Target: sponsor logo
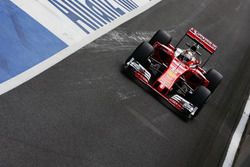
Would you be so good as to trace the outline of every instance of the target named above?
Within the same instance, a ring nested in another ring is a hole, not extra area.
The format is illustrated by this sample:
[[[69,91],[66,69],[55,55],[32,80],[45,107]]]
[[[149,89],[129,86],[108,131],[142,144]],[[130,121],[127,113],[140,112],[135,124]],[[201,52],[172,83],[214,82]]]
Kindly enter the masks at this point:
[[[176,76],[175,72],[174,72],[170,70],[169,71],[168,73],[167,73],[169,77],[174,78],[172,79],[176,78]]]
[[[192,33],[203,42],[214,50],[218,49],[216,48],[218,47],[209,40],[197,31],[196,29],[192,28],[188,31],[190,31]]]
[[[133,0],[48,0],[50,4],[54,6],[63,13],[71,20],[77,25],[88,35],[91,31],[95,31],[108,24],[117,19],[125,14],[134,10],[140,6]]]

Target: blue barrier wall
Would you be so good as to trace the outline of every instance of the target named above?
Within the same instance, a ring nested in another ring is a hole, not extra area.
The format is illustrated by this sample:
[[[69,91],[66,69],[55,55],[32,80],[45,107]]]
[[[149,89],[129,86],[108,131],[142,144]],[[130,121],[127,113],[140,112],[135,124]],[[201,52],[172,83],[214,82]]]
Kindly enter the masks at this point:
[[[14,4],[8,0],[2,0],[0,3],[0,83],[1,83],[21,73],[39,63],[53,55],[59,51],[67,47],[67,45],[62,41],[37,22]]]

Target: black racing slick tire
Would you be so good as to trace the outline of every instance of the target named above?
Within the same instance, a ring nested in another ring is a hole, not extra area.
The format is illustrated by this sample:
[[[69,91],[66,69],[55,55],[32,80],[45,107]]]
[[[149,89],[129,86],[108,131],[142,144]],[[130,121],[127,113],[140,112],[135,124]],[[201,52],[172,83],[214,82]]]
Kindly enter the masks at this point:
[[[171,35],[166,32],[162,30],[158,30],[155,34],[151,39],[149,42],[152,46],[153,44],[154,46],[155,42],[159,42],[164,45],[168,45],[171,41],[172,39]]]
[[[210,69],[205,75],[206,77],[209,81],[208,89],[212,92],[214,92],[218,85],[219,85],[223,78],[222,74],[221,74],[217,71],[214,69]]]
[[[194,91],[192,95],[191,93],[188,98],[189,103],[190,102],[197,107],[198,107],[198,109],[195,114],[194,116],[197,116],[200,111],[203,107],[209,97],[211,93],[211,91],[207,88],[203,86],[201,86],[197,87]]]
[[[146,42],[144,42],[140,44],[128,58],[126,61],[126,63],[132,59],[130,58],[134,58],[137,61],[143,66],[146,68],[149,64],[149,63],[148,59],[150,55],[154,52],[154,48],[148,43]]]

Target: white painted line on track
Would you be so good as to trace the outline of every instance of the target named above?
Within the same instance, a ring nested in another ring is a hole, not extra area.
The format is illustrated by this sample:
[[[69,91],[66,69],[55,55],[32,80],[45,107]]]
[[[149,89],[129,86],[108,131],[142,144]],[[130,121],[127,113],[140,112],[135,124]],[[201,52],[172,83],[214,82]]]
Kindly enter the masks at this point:
[[[128,21],[138,15],[147,10],[161,1],[162,0],[154,0],[140,8],[138,8],[131,12],[125,15],[124,18],[117,21],[111,23],[101,29],[96,31],[97,32],[91,34],[86,38],[76,43],[75,43],[59,52],[51,57],[40,63],[36,65],[24,72],[20,74],[15,77],[8,80],[0,84],[0,95],[5,93],[29,80],[56,64],[75,52],[91,42],[117,27],[125,22],[124,20]]]
[[[234,133],[229,146],[225,159],[223,163],[223,167],[231,167],[233,165],[236,154],[239,147],[240,142],[248,121],[250,113],[250,95],[246,104],[245,108],[240,121]]]

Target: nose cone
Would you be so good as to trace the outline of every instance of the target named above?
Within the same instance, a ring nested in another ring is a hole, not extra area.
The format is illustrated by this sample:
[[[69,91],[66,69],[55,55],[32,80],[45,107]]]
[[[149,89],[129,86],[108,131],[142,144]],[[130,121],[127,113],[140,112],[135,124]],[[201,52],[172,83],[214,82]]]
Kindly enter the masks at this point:
[[[180,76],[181,75],[189,68],[177,59],[175,60],[173,60],[168,69],[159,77],[158,82],[169,90],[171,90],[173,85]]]

